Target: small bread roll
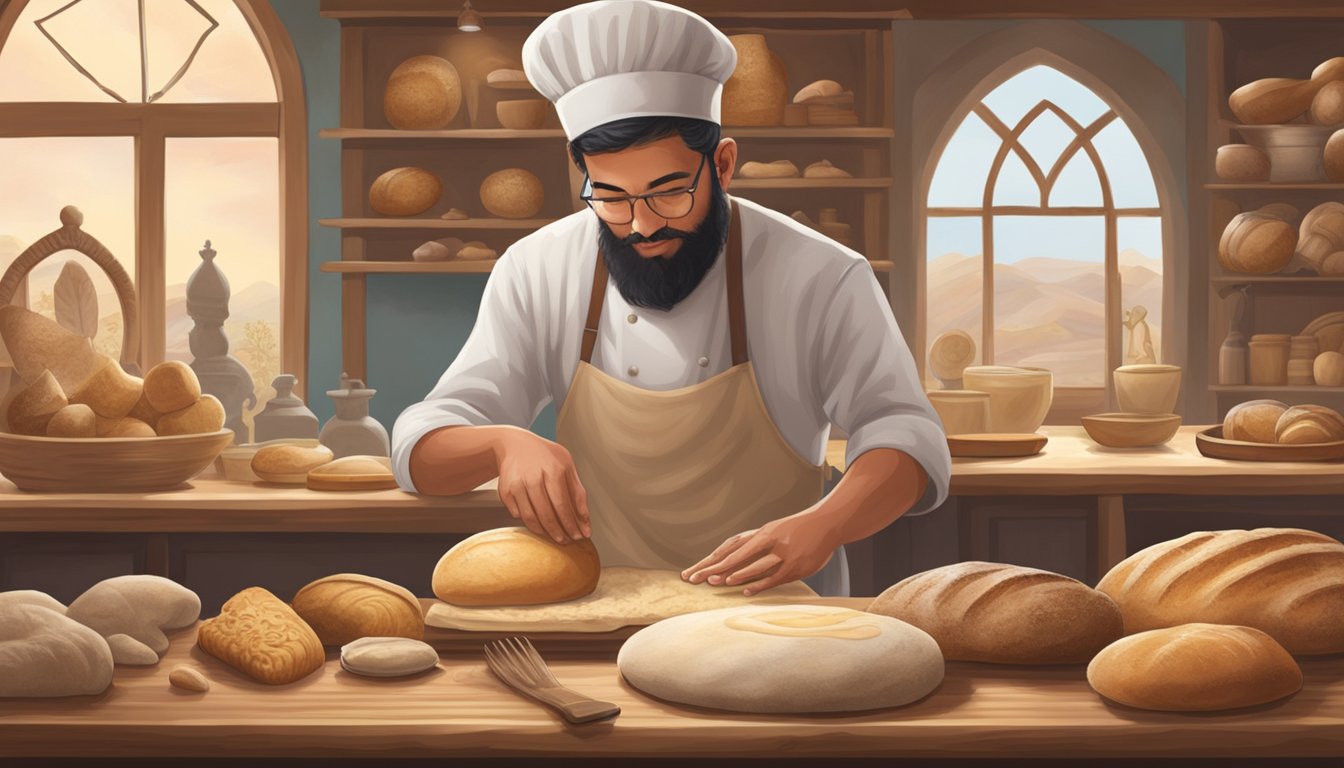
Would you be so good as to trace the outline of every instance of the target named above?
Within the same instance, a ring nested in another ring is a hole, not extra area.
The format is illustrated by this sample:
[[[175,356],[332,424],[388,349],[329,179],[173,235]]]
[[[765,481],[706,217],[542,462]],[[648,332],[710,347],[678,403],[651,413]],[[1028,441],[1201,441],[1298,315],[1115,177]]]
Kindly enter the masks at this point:
[[[739,172],[740,177],[748,179],[790,178],[799,176],[799,170],[795,164],[787,160],[777,160],[767,163],[750,161],[743,164]]]
[[[493,215],[503,218],[529,218],[536,215],[541,209],[545,199],[543,182],[534,173],[522,168],[507,168],[490,174],[482,182],[479,189],[480,200],[486,209]]]
[[[564,544],[558,544],[520,527],[497,529],[476,534],[455,545],[440,559],[433,572],[432,587],[436,597],[456,605],[532,605],[573,600],[591,593],[596,587],[601,570],[598,554],[590,539]]]
[[[390,457],[367,455],[350,455],[324,463],[310,470],[307,476],[307,487],[311,490],[338,491],[373,490],[390,490],[398,487],[391,466]]]
[[[306,483],[309,471],[334,460],[334,454],[331,449],[323,445],[311,447],[287,444],[265,446],[253,455],[250,465],[253,472],[263,479],[272,482]]]
[[[844,89],[837,81],[822,79],[809,84],[798,91],[792,99],[793,103],[801,103],[816,97],[831,97],[840,95]]]
[[[1328,83],[1318,91],[1312,102],[1309,113],[1312,122],[1324,126],[1333,126],[1344,123],[1344,82],[1338,81],[1333,81]]]
[[[1337,387],[1344,386],[1344,353],[1332,351],[1319,353],[1313,363],[1313,371],[1314,379],[1319,386]]]
[[[443,192],[442,182],[431,171],[417,167],[398,167],[379,175],[370,187],[369,200],[373,211],[390,216],[412,216],[425,212],[437,203]]]
[[[842,169],[836,167],[828,160],[823,159],[807,166],[802,175],[807,178],[849,178],[853,175]]]
[[[1276,441],[1281,444],[1310,444],[1340,441],[1344,440],[1344,418],[1337,412],[1327,407],[1316,405],[1299,405],[1285,410],[1276,423],[1275,430]]]
[[[183,409],[163,415],[158,422],[156,433],[161,436],[189,434],[201,434],[215,432],[223,428],[226,416],[223,406],[215,396],[206,393],[193,404]]]
[[[324,645],[344,645],[363,637],[399,637],[422,640],[425,629],[422,608],[417,598],[408,590],[397,584],[373,577],[356,574],[336,574],[310,583],[299,590],[292,601],[292,607],[314,630]]]
[[[9,404],[6,412],[8,428],[12,433],[33,436],[46,436],[48,424],[56,413],[67,406],[68,402],[56,378],[50,370],[44,370],[38,379],[19,392]]]
[[[524,71],[517,69],[500,68],[492,71],[487,74],[486,79],[487,83],[492,83],[529,82]]]
[[[1223,439],[1270,444],[1277,442],[1275,427],[1279,419],[1288,408],[1287,404],[1274,400],[1253,400],[1234,406],[1226,415],[1223,426]]]
[[[86,404],[78,403],[66,406],[53,415],[47,427],[47,436],[69,438],[91,438],[97,436],[96,427],[96,416],[93,410]]]
[[[184,362],[174,360],[160,363],[151,368],[144,378],[144,395],[149,405],[159,413],[169,413],[187,408],[196,402],[201,396],[201,389],[199,381],[193,369]]]
[[[70,403],[81,403],[89,405],[95,413],[106,418],[116,419],[127,416],[143,393],[143,381],[125,372],[117,361],[110,357],[103,355],[103,362],[88,379],[76,388],[69,398]]]
[[[1192,623],[1125,636],[1101,651],[1087,666],[1087,680],[1095,691],[1110,700],[1138,708],[1163,711],[1214,711],[1264,704],[1290,695],[1302,688],[1303,676],[1292,656],[1268,634],[1250,627],[1200,623]]]
[[[489,248],[483,241],[473,241],[464,245],[456,254],[457,259],[475,261],[493,259],[497,257],[497,252],[493,249]]]
[[[142,437],[155,437],[157,434],[153,427],[141,420],[129,416],[121,419],[106,419],[102,417],[97,417],[97,436],[109,438]]]

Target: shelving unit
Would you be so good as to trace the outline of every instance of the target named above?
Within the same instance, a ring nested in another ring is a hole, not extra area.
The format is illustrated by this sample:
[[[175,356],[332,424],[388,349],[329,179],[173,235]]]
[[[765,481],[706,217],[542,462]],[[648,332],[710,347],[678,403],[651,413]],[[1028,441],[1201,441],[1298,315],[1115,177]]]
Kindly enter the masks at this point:
[[[523,40],[550,12],[524,0],[492,0],[481,12],[486,20],[481,32],[463,33],[454,26],[458,9],[432,0],[322,0],[321,15],[341,22],[341,125],[321,129],[318,136],[341,143],[343,215],[318,222],[341,231],[341,259],[322,264],[322,272],[342,275],[343,371],[369,382],[366,357],[367,276],[371,274],[468,275],[490,273],[495,261],[417,263],[409,254],[425,240],[454,236],[464,240],[481,240],[500,254],[517,239],[583,207],[578,195],[582,179],[569,161],[564,134],[553,112],[539,130],[512,130],[501,127],[494,113],[499,100],[540,97],[529,90],[504,90],[485,85],[484,76],[495,68],[520,68]],[[734,179],[730,191],[788,214],[801,210],[815,221],[823,208],[837,208],[839,221],[852,225],[852,246],[867,256],[888,297],[895,264],[895,239],[891,230],[894,150],[892,21],[910,16],[905,11],[837,7],[822,11],[763,12],[722,5],[698,11],[727,34],[759,33],[788,69],[789,95],[817,79],[834,79],[854,92],[859,126],[724,127],[724,135],[739,141],[739,163],[788,159],[801,169],[823,158],[852,174],[852,178]],[[455,119],[441,130],[397,130],[383,115],[383,89],[392,70],[408,57],[427,54],[443,56],[456,66],[463,85],[463,103]],[[445,192],[436,206],[413,218],[381,217],[368,206],[368,188],[385,170],[403,166],[424,167],[441,179]],[[489,217],[478,198],[480,182],[489,172],[519,166],[539,176],[545,189],[544,205],[535,218],[516,220]],[[473,218],[458,221],[436,218],[450,207],[466,210]]]
[[[1225,385],[1219,382],[1219,350],[1231,324],[1231,309],[1218,292],[1240,285],[1248,286],[1245,327],[1252,333],[1300,334],[1311,321],[1325,313],[1344,310],[1344,277],[1282,274],[1261,275],[1229,273],[1218,263],[1217,246],[1227,223],[1239,212],[1255,210],[1272,203],[1289,203],[1303,215],[1322,202],[1344,199],[1344,183],[1326,181],[1232,183],[1219,180],[1214,173],[1214,151],[1223,144],[1242,142],[1226,99],[1233,89],[1249,82],[1266,77],[1305,77],[1321,62],[1340,53],[1338,42],[1344,34],[1344,21],[1336,19],[1220,19],[1209,24],[1208,53],[1208,154],[1202,161],[1205,192],[1208,196],[1210,256],[1208,278],[1210,295],[1208,350],[1209,389],[1219,419],[1234,405],[1250,399],[1275,398],[1291,404],[1316,403],[1344,409],[1344,387]]]

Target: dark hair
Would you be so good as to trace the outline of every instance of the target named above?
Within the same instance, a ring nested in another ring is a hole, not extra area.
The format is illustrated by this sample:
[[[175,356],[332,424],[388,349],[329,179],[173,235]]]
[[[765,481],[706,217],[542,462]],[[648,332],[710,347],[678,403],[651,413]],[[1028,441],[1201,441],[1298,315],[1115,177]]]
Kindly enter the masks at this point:
[[[721,137],[721,127],[716,123],[700,119],[664,116],[628,118],[609,122],[588,130],[571,141],[569,147],[572,158],[577,167],[586,173],[585,155],[613,152],[650,143],[678,134],[687,147],[696,152],[712,157]]]

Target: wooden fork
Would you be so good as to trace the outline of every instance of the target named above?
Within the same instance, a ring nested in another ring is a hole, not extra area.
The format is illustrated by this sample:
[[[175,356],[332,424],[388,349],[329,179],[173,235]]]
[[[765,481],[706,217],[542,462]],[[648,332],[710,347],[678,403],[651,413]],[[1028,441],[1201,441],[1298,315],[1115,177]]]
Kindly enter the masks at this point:
[[[590,722],[616,716],[621,712],[619,706],[610,702],[600,701],[560,685],[558,681],[528,639],[524,637],[512,637],[487,643],[484,648],[487,663],[493,673],[508,685],[525,694],[559,710],[568,722],[577,724]]]

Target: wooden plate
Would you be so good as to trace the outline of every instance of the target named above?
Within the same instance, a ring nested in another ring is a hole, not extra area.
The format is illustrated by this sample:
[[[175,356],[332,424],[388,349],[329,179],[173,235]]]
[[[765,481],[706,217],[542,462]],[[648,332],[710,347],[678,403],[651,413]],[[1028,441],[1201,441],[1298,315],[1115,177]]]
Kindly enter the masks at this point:
[[[1196,436],[1196,446],[1202,455],[1212,458],[1247,461],[1323,461],[1344,460],[1344,441],[1326,443],[1293,445],[1265,444],[1223,439],[1221,426],[1216,426],[1199,432]]]
[[[1320,351],[1336,350],[1344,352],[1344,311],[1327,313],[1315,319],[1305,327],[1300,335],[1314,335],[1318,338]]]
[[[1005,433],[1003,434],[970,434],[948,435],[947,440],[951,455],[957,457],[994,458],[1031,456],[1040,452],[1049,440],[1046,436],[1034,433],[1027,434]]]
[[[398,486],[392,471],[390,458],[379,456],[348,456],[315,468],[307,473],[306,480],[308,489],[320,491],[364,491],[396,489]],[[358,460],[363,464],[365,459],[371,459],[381,467],[383,471],[371,472],[352,472],[337,470],[343,463]]]

